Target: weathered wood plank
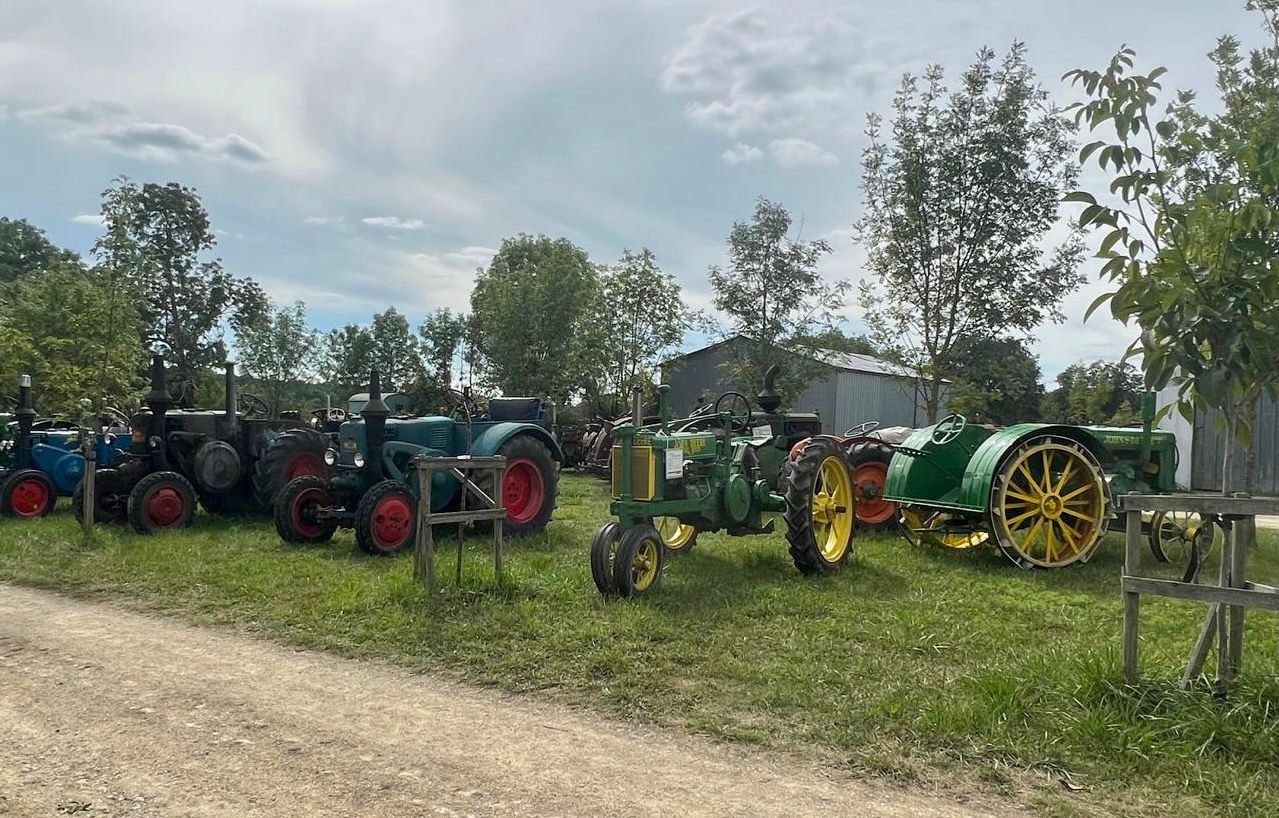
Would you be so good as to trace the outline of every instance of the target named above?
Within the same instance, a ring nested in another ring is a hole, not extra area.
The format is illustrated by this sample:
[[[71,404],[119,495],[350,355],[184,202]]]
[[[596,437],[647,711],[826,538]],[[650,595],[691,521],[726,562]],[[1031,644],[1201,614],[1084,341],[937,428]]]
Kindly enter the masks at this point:
[[[1135,685],[1138,679],[1139,624],[1140,596],[1138,592],[1125,590],[1124,597],[1123,641],[1124,668],[1125,678],[1128,684]],[[1134,573],[1140,562],[1142,513],[1134,511],[1126,513],[1125,550],[1125,576]]]
[[[1117,512],[1142,511],[1181,511],[1202,513],[1245,516],[1256,515],[1279,515],[1279,498],[1225,497],[1219,494],[1178,494],[1156,495],[1125,494],[1114,497],[1114,505]]]
[[[1122,589],[1124,593],[1134,593],[1149,594],[1166,597],[1232,605],[1241,605],[1272,610],[1279,610],[1279,595],[1271,592],[1240,588],[1220,588],[1215,586],[1187,584],[1174,581],[1125,576],[1122,580]]]

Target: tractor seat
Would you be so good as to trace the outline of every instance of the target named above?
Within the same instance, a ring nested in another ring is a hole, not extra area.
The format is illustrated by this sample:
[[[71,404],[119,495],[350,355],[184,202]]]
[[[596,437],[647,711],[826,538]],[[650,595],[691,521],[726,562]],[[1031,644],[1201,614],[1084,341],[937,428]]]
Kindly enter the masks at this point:
[[[534,421],[538,419],[541,409],[541,399],[536,397],[503,397],[491,399],[489,403],[488,412],[490,421]]]

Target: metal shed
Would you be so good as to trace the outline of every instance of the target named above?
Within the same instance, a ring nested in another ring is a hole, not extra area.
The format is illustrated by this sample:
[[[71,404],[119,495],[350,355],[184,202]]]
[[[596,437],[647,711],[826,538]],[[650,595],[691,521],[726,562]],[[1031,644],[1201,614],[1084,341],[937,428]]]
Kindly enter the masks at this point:
[[[1160,421],[1159,426],[1176,434],[1179,459],[1176,482],[1183,487],[1200,491],[1220,491],[1223,484],[1222,462],[1226,435],[1220,427],[1220,412],[1216,410],[1196,410],[1192,421],[1186,421],[1174,408]],[[1257,414],[1252,421],[1252,446],[1257,460],[1256,491],[1263,494],[1279,495],[1279,401],[1264,394],[1259,402]],[[1243,452],[1237,452],[1234,462],[1234,485],[1243,487]],[[1169,387],[1159,393],[1157,402],[1161,407],[1175,403],[1177,387]]]
[[[819,350],[818,361],[825,365],[827,374],[811,383],[788,410],[800,412],[817,412],[822,419],[823,433],[840,433],[866,420],[876,420],[883,426],[919,427],[927,424],[927,414],[915,377],[901,368],[872,356]],[[682,414],[690,412],[700,399],[712,400],[723,391],[734,389],[752,397],[759,391],[759,384],[733,384],[727,376],[724,366],[731,360],[732,344],[746,342],[739,336],[682,355],[662,363],[663,383],[669,384],[673,411]],[[941,414],[946,413],[947,383],[943,390]]]

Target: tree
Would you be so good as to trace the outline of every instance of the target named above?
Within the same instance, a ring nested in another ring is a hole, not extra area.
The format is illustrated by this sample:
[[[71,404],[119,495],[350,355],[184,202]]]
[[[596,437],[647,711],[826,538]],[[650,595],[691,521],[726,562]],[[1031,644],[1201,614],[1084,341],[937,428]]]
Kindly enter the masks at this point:
[[[595,345],[601,367],[597,394],[613,396],[614,404],[606,409],[614,415],[634,387],[651,390],[653,372],[664,356],[680,344],[691,316],[683,301],[681,290],[673,276],[661,270],[649,248],[642,248],[638,255],[626,249],[617,264],[600,269],[602,308],[596,311],[598,339]]]
[[[467,336],[469,325],[469,316],[454,313],[446,308],[439,308],[426,318],[418,329],[425,374],[425,379],[417,387],[415,401],[423,406],[446,404],[446,392],[453,386],[454,380],[453,364]]]
[[[137,343],[138,317],[135,307],[122,299],[117,304],[109,297],[113,284],[109,271],[99,268],[87,269],[83,263],[57,261],[44,270],[25,273],[12,284],[12,296],[0,308],[0,388],[6,394],[15,394],[19,375],[32,374],[37,387],[38,407],[41,413],[80,419],[82,415],[81,399],[90,399],[95,411],[109,405],[127,412],[134,406],[146,362],[144,352]]]
[[[334,385],[340,393],[349,394],[363,389],[368,383],[374,360],[372,335],[368,328],[355,324],[348,324],[340,329],[334,329],[329,332],[325,342],[325,359],[323,367],[324,380]]]
[[[273,414],[279,414],[286,389],[311,373],[322,355],[319,333],[308,326],[305,303],[299,300],[290,305],[269,311],[262,319],[243,326],[235,338],[243,370],[266,387],[268,401]]]
[[[489,380],[507,394],[548,396],[561,404],[588,384],[597,351],[590,349],[592,310],[597,309],[599,283],[597,271],[585,251],[568,240],[522,234],[504,241],[487,270],[479,270],[471,297],[473,342],[482,356]]]
[[[758,198],[751,222],[736,221],[728,237],[728,268],[709,267],[709,279],[714,292],[714,306],[727,317],[719,331],[724,337],[742,336],[750,343],[730,345],[731,353],[727,365],[730,381],[743,386],[757,386],[771,364],[782,365],[777,385],[785,397],[792,400],[823,368],[808,355],[812,352],[803,340],[834,330],[850,284],[846,281],[827,282],[817,271],[818,260],[832,251],[828,243],[820,239],[804,242],[787,238],[793,220],[785,208],[762,197]]]
[[[810,350],[817,355],[830,351],[847,354],[857,354],[880,357],[881,353],[871,338],[863,334],[849,336],[839,328],[829,327],[816,332],[795,337],[795,346]]]
[[[49,241],[42,230],[22,219],[13,220],[6,217],[0,217],[0,284],[10,283],[25,275],[46,270],[57,264],[72,264],[79,261],[79,255],[72,251],[60,248]]]
[[[1023,44],[1015,42],[997,67],[993,50],[983,48],[961,78],[959,89],[948,94],[941,66],[928,66],[922,79],[907,75],[893,101],[892,136],[884,138],[881,116],[869,114],[867,132],[870,142],[862,157],[865,212],[855,225],[855,236],[867,247],[869,267],[876,279],[862,281],[860,299],[876,345],[919,374],[929,421],[937,419],[946,364],[956,347],[993,334],[1027,334],[1046,320],[1061,321],[1060,302],[1083,281],[1077,271],[1083,246],[1075,235],[1048,252],[1044,248],[1046,233],[1056,224],[1062,195],[1076,182],[1078,167],[1070,161],[1074,125],[1049,106],[1047,92],[1037,85]]]
[[[404,389],[421,377],[421,363],[417,341],[412,332],[407,318],[393,307],[389,307],[386,311],[373,316],[370,332],[372,362],[378,369],[384,390]]]
[[[999,425],[1038,420],[1040,413],[1040,403],[1043,396],[1038,359],[1028,350],[1023,340],[1013,337],[960,339],[945,362],[952,379],[948,403],[950,410],[964,415],[971,421]]]
[[[102,213],[107,232],[94,245],[94,253],[104,266],[121,279],[139,299],[140,333],[144,345],[158,347],[182,379],[195,380],[198,370],[220,363],[227,357],[221,329],[224,319],[237,331],[263,316],[268,304],[264,291],[251,279],[235,277],[224,270],[219,259],[200,261],[200,255],[216,246],[208,215],[194,189],[176,184],[136,183],[122,176],[103,195]]]
[[[1157,68],[1145,75],[1133,73],[1135,52],[1123,47],[1104,71],[1074,70],[1064,76],[1082,87],[1090,100],[1075,107],[1077,119],[1107,135],[1080,150],[1080,162],[1092,158],[1115,177],[1102,201],[1090,191],[1073,192],[1067,199],[1085,204],[1078,218],[1079,227],[1103,233],[1097,257],[1104,259],[1101,276],[1116,285],[1090,306],[1089,313],[1108,301],[1114,318],[1137,325],[1142,332],[1127,354],[1141,354],[1146,386],[1155,390],[1170,384],[1178,387],[1178,408],[1189,420],[1195,406],[1222,410],[1228,441],[1223,453],[1223,492],[1233,491],[1235,444],[1250,437],[1249,410],[1264,390],[1274,395],[1279,378],[1279,207],[1279,0],[1249,0],[1246,9],[1259,12],[1270,42],[1244,58],[1234,37],[1221,37],[1209,57],[1216,66],[1221,111],[1211,117],[1198,110],[1194,93],[1182,90],[1160,121],[1151,116],[1165,69]]]
[[[1058,388],[1044,396],[1041,406],[1044,421],[1079,425],[1113,424],[1124,425],[1139,421],[1142,386],[1140,374],[1127,362],[1109,362],[1097,360],[1088,365],[1081,362],[1070,365],[1056,377]]]

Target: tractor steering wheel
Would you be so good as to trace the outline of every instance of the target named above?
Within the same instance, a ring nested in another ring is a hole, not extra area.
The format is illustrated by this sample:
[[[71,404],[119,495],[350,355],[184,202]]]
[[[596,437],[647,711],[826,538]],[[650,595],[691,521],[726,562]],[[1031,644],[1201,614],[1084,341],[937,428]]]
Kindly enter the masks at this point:
[[[851,428],[844,433],[844,437],[854,437],[865,436],[875,429],[880,425],[878,420],[868,420]]]
[[[120,409],[113,407],[104,407],[101,414],[104,418],[108,418],[115,421],[126,428],[131,427],[132,419]]]
[[[270,413],[270,407],[261,397],[247,393],[241,393],[237,399],[237,411],[241,412],[246,418],[256,416],[267,417]]]
[[[326,410],[326,421],[332,423],[343,423],[347,418],[347,412],[340,408],[330,408]]]
[[[752,414],[749,399],[741,393],[734,391],[726,391],[719,396],[715,402],[714,407],[715,414],[728,412],[731,416],[730,430],[743,434],[748,432]],[[736,411],[739,404],[743,407],[743,411]]]
[[[479,407],[477,402],[469,393],[451,388],[445,393],[450,406],[450,417],[456,418],[459,410],[465,417],[469,421],[479,414]]]
[[[935,426],[931,435],[932,442],[937,445],[944,445],[951,442],[957,438],[968,424],[965,417],[959,414],[952,413],[944,418]]]

